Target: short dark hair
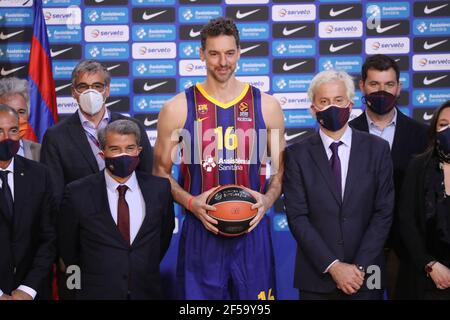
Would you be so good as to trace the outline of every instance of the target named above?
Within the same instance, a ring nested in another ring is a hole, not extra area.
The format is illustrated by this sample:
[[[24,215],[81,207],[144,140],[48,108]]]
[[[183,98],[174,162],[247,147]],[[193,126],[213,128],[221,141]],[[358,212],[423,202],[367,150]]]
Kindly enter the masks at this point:
[[[0,104],[0,113],[9,113],[13,115],[17,120],[19,123],[19,115],[17,111],[13,108],[8,105],[4,104]]]
[[[139,147],[140,145],[141,133],[139,127],[136,123],[129,119],[122,119],[111,122],[104,128],[100,129],[97,134],[100,147],[101,150],[105,150],[106,144],[106,137],[108,132],[116,133],[122,135],[134,135],[136,139],[136,143]]]
[[[71,76],[73,86],[75,83],[75,81],[78,76],[83,73],[89,73],[104,72],[105,82],[107,86],[110,84],[111,80],[111,75],[107,67],[98,61],[94,60],[84,60],[82,61],[76,65],[72,72],[72,76]]]
[[[399,83],[400,76],[400,72],[398,64],[393,59],[388,56],[382,54],[378,54],[369,57],[366,59],[362,67],[362,81],[365,82],[367,78],[368,70],[373,69],[380,71],[385,71],[393,68],[396,74],[396,79]]]
[[[436,132],[438,120],[440,115],[445,108],[449,108],[450,106],[450,100],[448,100],[445,102],[438,108],[434,111],[433,116],[428,129],[428,150],[430,151],[435,150],[437,133]]]
[[[233,36],[235,39],[236,45],[239,49],[240,45],[239,31],[233,20],[230,18],[218,17],[220,18],[212,19],[201,29],[201,46],[204,51],[206,45],[206,41],[208,37],[215,37],[221,35]]]

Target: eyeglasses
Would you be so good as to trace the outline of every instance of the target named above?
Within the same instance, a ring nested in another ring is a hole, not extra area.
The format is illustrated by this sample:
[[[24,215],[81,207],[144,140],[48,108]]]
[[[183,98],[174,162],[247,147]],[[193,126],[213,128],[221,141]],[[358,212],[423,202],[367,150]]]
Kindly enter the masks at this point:
[[[104,83],[97,82],[90,85],[89,85],[85,83],[80,83],[76,85],[75,86],[75,91],[80,94],[90,89],[96,90],[97,91],[101,93],[103,93],[106,87],[106,84]]]

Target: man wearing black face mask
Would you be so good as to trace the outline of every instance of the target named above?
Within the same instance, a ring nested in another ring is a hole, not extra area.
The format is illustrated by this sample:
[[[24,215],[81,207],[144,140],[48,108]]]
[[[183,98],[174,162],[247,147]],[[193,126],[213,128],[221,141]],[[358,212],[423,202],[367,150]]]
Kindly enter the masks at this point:
[[[56,208],[53,198],[49,172],[43,165],[17,155],[20,137],[19,130],[19,115],[13,108],[0,104],[0,300],[20,300],[51,299],[50,280],[51,266],[56,254],[56,232],[55,228]]]
[[[59,229],[58,240],[62,262],[66,268],[74,265],[80,269],[81,288],[75,288],[75,299],[161,299],[161,288],[159,270],[159,264],[168,248],[174,226],[173,204],[169,179],[155,177],[135,170],[139,162],[139,154],[143,148],[139,145],[140,135],[139,127],[131,120],[118,120],[109,124],[97,134],[105,163],[105,169],[98,173],[71,183],[66,188],[64,198],[61,206],[58,223]]]
[[[320,126],[320,131],[287,148],[283,186],[287,216],[290,228],[298,244],[295,278],[293,282],[300,291],[300,299],[326,300],[369,299],[381,299],[385,281],[383,247],[391,225],[394,196],[392,177],[392,162],[390,158],[388,143],[377,137],[350,128],[347,123],[353,103],[354,91],[353,81],[347,73],[333,70],[321,72],[314,77],[307,94],[312,102],[311,111],[316,117]],[[367,280],[375,271],[378,283],[374,285]]]
[[[401,260],[405,247],[399,242],[398,223],[398,200],[404,175],[409,162],[413,156],[421,153],[426,149],[427,141],[427,127],[420,123],[404,115],[397,107],[397,101],[401,91],[400,74],[399,68],[395,61],[387,56],[379,54],[367,58],[362,68],[362,78],[359,84],[366,107],[365,112],[350,122],[350,127],[363,131],[369,132],[382,138],[389,142],[394,168],[394,182],[396,197],[394,212],[394,219],[390,234],[385,246],[385,251],[387,259],[388,277],[388,299],[400,299],[407,298],[410,291],[407,287],[408,283],[402,280],[402,274],[409,272],[405,270],[400,272],[397,285],[397,277],[399,265],[398,255]],[[401,261],[404,266],[411,265],[406,261]]]

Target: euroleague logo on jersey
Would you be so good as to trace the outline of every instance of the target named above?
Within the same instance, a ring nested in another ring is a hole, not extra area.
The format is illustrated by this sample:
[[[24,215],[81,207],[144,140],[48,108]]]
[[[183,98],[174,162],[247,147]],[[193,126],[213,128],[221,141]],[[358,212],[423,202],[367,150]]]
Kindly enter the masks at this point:
[[[237,118],[238,121],[249,122],[253,120],[249,117],[249,107],[248,103],[244,102],[241,102],[238,107],[239,111],[239,115]]]

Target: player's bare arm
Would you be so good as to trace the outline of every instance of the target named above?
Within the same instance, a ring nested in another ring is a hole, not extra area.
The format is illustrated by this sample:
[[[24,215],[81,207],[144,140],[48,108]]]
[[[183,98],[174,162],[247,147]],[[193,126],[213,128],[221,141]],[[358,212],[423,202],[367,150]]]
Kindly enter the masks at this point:
[[[252,231],[262,219],[267,210],[271,207],[281,194],[282,186],[282,180],[284,169],[284,160],[283,162],[285,145],[284,132],[284,117],[281,107],[275,98],[265,93],[261,93],[263,118],[267,128],[267,142],[268,156],[271,160],[271,175],[267,191],[264,195],[258,192],[251,190],[250,191],[257,200],[257,202],[252,208],[258,208],[258,214],[250,223],[251,226],[248,232]]]
[[[175,201],[190,211],[204,224],[205,228],[217,234],[218,230],[214,225],[218,222],[206,214],[206,210],[215,210],[215,208],[206,204],[206,200],[209,195],[214,189],[209,190],[195,197],[183,189],[173,177],[171,173],[173,162],[176,158],[181,130],[184,126],[187,116],[187,103],[184,91],[166,102],[160,112],[158,117],[157,132],[157,138],[154,149],[154,158],[153,175],[169,178],[171,184],[172,194]]]

